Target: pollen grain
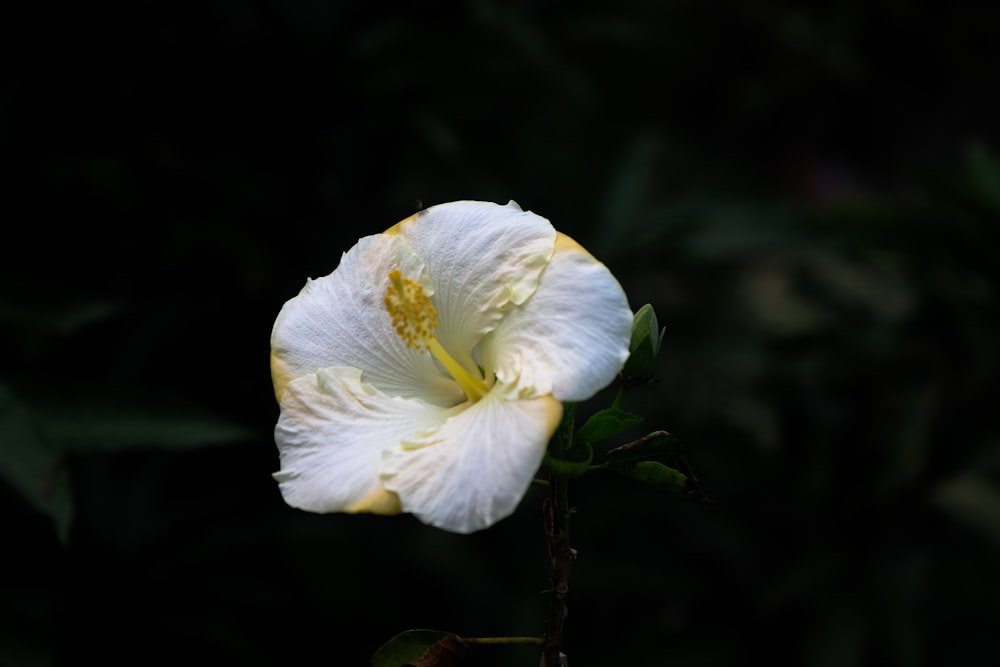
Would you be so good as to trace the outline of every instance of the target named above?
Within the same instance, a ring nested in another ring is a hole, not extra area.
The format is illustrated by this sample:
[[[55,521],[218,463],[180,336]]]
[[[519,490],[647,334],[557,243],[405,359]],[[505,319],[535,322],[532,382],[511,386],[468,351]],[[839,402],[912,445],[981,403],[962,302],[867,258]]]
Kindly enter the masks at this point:
[[[384,298],[385,307],[391,318],[393,329],[406,343],[407,347],[423,350],[427,350],[429,341],[435,338],[434,331],[438,326],[436,309],[422,286],[415,281],[402,276],[400,270],[394,270],[388,274],[389,281]]]

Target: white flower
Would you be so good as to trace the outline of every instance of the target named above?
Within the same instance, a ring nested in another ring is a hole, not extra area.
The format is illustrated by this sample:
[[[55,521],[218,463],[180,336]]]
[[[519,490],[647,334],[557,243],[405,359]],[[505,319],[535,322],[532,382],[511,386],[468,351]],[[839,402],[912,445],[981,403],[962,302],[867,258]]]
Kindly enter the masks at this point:
[[[308,281],[299,295],[285,303],[272,329],[271,369],[281,413],[275,432],[282,469],[274,475],[288,505],[315,512],[411,513],[427,524],[463,534],[485,528],[513,512],[531,482],[562,415],[562,401],[584,401],[613,380],[627,358],[633,317],[622,289],[610,272],[572,239],[555,231],[546,219],[509,204],[462,201],[427,208],[382,233],[360,239],[330,276]]]

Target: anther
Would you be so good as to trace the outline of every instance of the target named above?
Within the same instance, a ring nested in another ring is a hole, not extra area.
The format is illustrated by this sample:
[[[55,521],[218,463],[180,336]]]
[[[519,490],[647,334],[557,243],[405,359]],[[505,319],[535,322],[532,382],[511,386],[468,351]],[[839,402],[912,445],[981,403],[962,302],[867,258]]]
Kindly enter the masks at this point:
[[[434,332],[438,325],[436,309],[423,287],[416,281],[403,277],[399,270],[394,270],[388,274],[389,281],[384,298],[384,305],[391,319],[392,327],[409,348],[414,348],[420,351],[429,351],[441,366],[459,385],[470,401],[479,401],[489,390],[483,379],[472,374],[454,359],[444,348],[438,340]]]

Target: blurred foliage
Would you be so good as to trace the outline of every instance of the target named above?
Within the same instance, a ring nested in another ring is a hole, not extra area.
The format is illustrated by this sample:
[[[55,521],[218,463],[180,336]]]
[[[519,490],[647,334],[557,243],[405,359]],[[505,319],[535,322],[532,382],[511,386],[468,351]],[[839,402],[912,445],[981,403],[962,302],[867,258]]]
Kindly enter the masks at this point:
[[[575,665],[994,665],[1000,662],[1000,435],[997,428],[1000,165],[995,87],[997,10],[989,3],[758,3],[501,1],[380,3],[213,0],[204,3],[149,1],[58,7],[21,3],[0,24],[9,54],[0,85],[0,152],[5,166],[5,260],[0,266],[0,491],[8,576],[0,597],[0,665],[223,663],[260,665],[364,664],[376,648],[405,627],[435,627],[467,636],[536,635],[544,623],[546,571],[539,493],[532,490],[515,516],[484,533],[459,537],[425,528],[409,517],[315,516],[285,508],[270,475],[278,463],[270,433],[277,415],[268,375],[268,334],[278,308],[311,276],[328,274],[358,236],[379,231],[424,205],[457,199],[516,200],[579,240],[618,274],[634,306],[651,303],[664,330],[655,383],[629,393],[624,408],[679,436],[713,506],[698,506],[606,474],[573,483],[575,567],[565,648]],[[532,650],[477,648],[474,664],[536,664]]]

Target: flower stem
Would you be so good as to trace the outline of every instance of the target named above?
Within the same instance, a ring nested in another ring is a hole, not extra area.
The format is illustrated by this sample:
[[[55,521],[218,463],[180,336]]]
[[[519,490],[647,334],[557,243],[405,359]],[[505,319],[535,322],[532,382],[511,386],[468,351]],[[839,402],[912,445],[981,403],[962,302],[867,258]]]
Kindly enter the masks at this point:
[[[567,612],[566,598],[569,590],[568,582],[571,566],[576,554],[569,544],[569,527],[570,509],[568,501],[568,478],[552,474],[550,481],[550,493],[543,506],[545,527],[550,565],[550,574],[552,595],[543,639],[543,667],[559,667],[566,664],[562,656],[561,649],[564,623]]]
[[[481,645],[500,644],[511,644],[532,645],[543,646],[543,640],[538,637],[461,637],[461,641],[467,644],[477,644]]]
[[[621,408],[624,402],[625,394],[626,387],[624,383],[620,387],[612,404],[611,408]]]

